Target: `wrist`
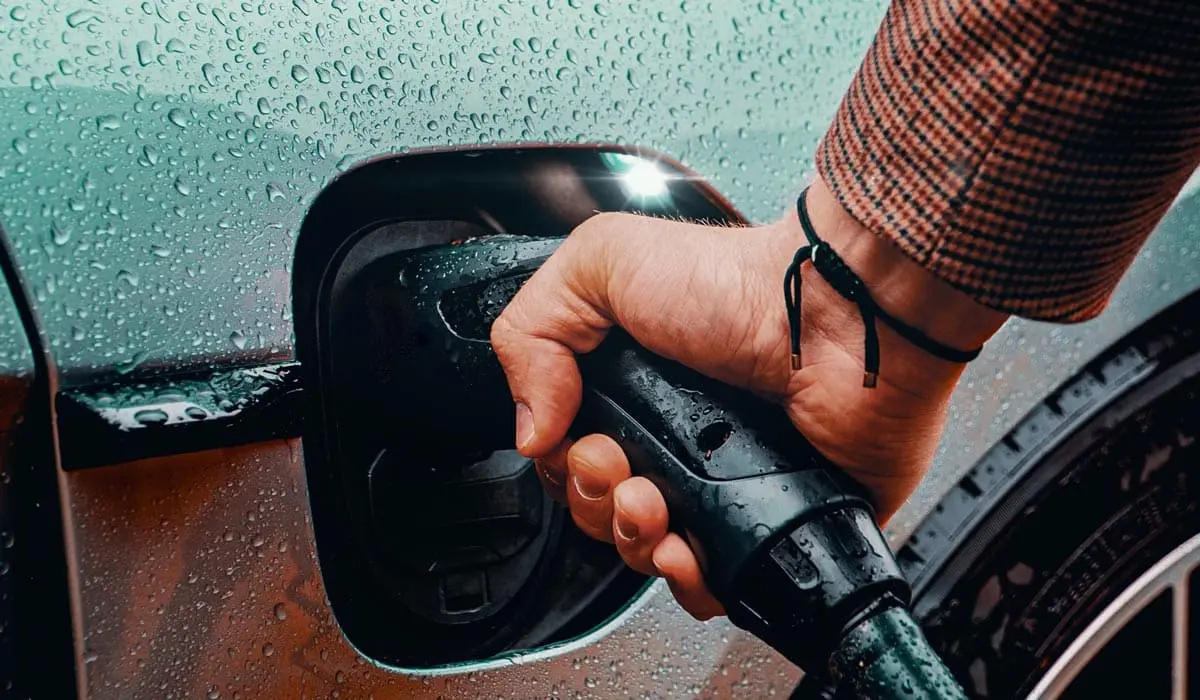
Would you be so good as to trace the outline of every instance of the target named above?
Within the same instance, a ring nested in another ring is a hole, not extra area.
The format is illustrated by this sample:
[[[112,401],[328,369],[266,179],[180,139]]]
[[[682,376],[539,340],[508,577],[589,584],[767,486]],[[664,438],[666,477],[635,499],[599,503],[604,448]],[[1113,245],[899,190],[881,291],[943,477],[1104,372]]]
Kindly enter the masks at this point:
[[[845,211],[822,180],[818,177],[810,187],[807,197],[808,210],[816,231],[862,280],[879,306],[891,315],[916,328],[930,338],[944,345],[966,351],[981,347],[1003,324],[1009,315],[984,306],[919,265],[884,236],[866,229]]]
[[[862,280],[875,302],[882,310],[942,345],[968,352],[979,347],[1002,326],[1008,315],[983,306],[920,266],[886,238],[863,227],[845,211],[820,179],[807,192],[807,208],[817,234]],[[914,410],[926,410],[931,406],[941,406],[965,368],[966,364],[945,360],[911,343],[882,321],[876,321],[882,365],[879,380],[911,398]],[[803,290],[802,319],[803,366],[811,364],[813,343],[835,345],[864,363],[864,332],[859,308],[835,291],[812,265],[805,264],[800,269]],[[772,266],[778,266],[778,277],[771,275],[782,283],[784,270],[797,249],[808,242],[794,210],[770,228]]]

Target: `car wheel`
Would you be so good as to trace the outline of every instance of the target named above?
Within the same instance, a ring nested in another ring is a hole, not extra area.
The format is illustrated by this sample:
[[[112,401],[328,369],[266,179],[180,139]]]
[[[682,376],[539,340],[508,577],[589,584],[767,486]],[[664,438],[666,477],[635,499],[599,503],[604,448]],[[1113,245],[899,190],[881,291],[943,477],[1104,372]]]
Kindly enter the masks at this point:
[[[897,553],[913,588],[913,608],[927,635],[972,699],[1129,697],[1171,700],[1200,696],[1200,462],[1200,295],[1195,293],[1148,322],[1101,355],[1034,409],[945,496]],[[802,682],[793,697],[843,697]]]
[[[1200,632],[1188,605],[1192,592],[1200,594],[1200,440],[1200,323],[1200,294],[1193,294],[1117,343],[1037,407],[974,467],[915,531],[898,553],[914,586],[914,608],[931,641],[955,671],[971,698],[1074,698],[1137,695],[1146,699],[1200,697],[1200,678],[1187,679],[1187,668],[1200,669],[1200,649],[1188,645],[1188,632]]]

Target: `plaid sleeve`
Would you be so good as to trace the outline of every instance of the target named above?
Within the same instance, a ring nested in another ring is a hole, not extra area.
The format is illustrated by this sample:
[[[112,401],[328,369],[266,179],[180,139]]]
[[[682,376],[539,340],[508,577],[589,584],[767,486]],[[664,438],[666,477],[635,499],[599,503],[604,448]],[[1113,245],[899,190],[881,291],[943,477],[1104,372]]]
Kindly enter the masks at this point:
[[[849,213],[869,229],[890,239],[919,264],[989,307],[1035,319],[1075,323],[1095,316],[1104,308],[1117,282],[1200,160],[1200,3],[1189,0],[894,0],[817,153],[817,169]]]

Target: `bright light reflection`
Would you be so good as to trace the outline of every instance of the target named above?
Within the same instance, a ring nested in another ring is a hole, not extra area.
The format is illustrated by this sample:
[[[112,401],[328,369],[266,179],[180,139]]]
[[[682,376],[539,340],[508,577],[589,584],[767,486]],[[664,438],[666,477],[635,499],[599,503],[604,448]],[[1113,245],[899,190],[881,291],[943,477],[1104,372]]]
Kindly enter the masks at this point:
[[[624,186],[630,194],[637,197],[647,198],[660,197],[668,192],[668,176],[653,162],[640,159],[630,165],[628,170],[620,175]]]

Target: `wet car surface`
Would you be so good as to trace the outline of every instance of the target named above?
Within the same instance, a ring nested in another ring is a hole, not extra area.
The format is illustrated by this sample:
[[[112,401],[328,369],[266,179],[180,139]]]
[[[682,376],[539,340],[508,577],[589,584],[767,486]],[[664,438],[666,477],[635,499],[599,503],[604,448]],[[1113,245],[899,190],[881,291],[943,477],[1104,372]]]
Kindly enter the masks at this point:
[[[784,210],[811,172],[811,154],[883,13],[884,3],[595,3],[570,0],[491,2],[316,3],[308,0],[232,3],[118,2],[61,4],[3,0],[0,9],[0,215],[34,295],[65,388],[170,370],[292,360],[290,273],[294,238],[311,200],[336,174],[370,156],[427,147],[512,142],[618,142],[653,148],[687,163],[753,221],[767,222]],[[66,476],[86,688],[96,697],[406,696],[763,696],[789,693],[799,671],[725,622],[694,623],[660,586],[581,645],[434,675],[413,675],[379,667],[358,656],[339,631],[326,603],[313,544],[301,451],[295,438],[73,472]],[[1012,321],[966,371],[932,474],[890,527],[898,542],[966,469],[1048,391],[1126,331],[1200,284],[1200,196],[1186,191],[1134,265],[1104,317],[1077,327]],[[0,373],[17,386],[33,364],[7,296],[0,299]]]

